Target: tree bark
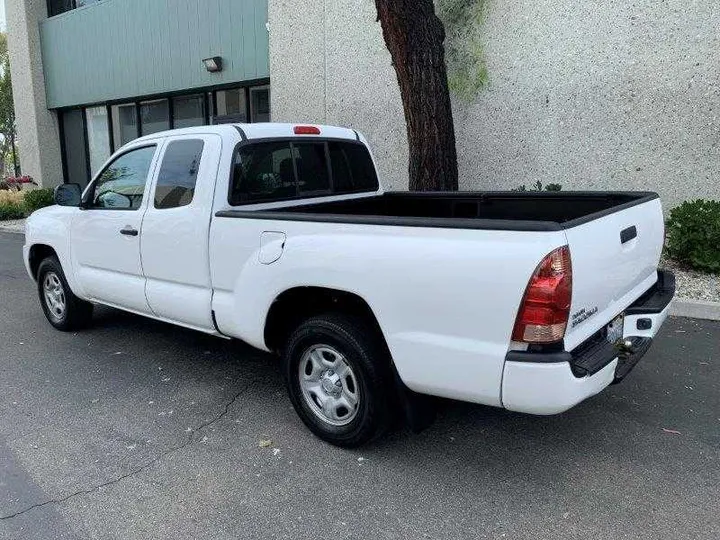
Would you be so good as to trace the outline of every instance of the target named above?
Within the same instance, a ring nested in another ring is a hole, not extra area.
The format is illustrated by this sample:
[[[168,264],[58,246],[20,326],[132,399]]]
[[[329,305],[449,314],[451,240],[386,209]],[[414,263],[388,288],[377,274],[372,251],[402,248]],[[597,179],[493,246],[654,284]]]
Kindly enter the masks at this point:
[[[13,160],[14,176],[16,177],[20,176],[20,169],[17,162],[17,158],[15,142],[15,138],[14,131],[11,135],[11,144]]]
[[[444,46],[445,33],[443,25],[435,13],[433,0],[375,0],[378,16],[386,45],[391,55],[399,85],[407,128],[409,151],[409,189],[413,191],[458,190],[457,159],[454,126],[446,70]]]

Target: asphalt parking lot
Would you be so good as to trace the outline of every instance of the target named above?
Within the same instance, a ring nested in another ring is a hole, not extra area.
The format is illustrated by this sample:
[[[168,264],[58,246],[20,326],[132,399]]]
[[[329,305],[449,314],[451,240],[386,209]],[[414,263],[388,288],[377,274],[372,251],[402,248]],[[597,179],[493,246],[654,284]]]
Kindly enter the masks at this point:
[[[0,539],[65,539],[396,538],[634,538],[720,538],[720,323],[672,318],[646,358],[626,380],[559,417],[537,418],[464,403],[443,402],[436,423],[419,435],[400,430],[361,450],[340,450],[315,439],[298,420],[285,394],[276,361],[240,343],[226,341],[109,309],[97,309],[93,328],[73,335],[57,332],[45,321],[21,262],[22,236],[0,232]]]

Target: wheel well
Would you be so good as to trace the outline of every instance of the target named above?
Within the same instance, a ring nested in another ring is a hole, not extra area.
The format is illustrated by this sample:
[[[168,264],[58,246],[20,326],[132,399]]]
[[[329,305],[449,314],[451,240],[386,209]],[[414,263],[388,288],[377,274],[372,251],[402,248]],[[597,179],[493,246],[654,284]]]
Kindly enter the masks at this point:
[[[291,332],[304,320],[312,316],[331,311],[350,314],[361,317],[371,324],[382,337],[382,332],[375,316],[370,307],[364,299],[354,293],[333,289],[318,287],[299,287],[285,291],[275,299],[267,315],[264,333],[265,343],[270,350],[279,351]]]
[[[55,250],[50,246],[42,244],[35,244],[30,248],[29,257],[29,264],[33,277],[36,278],[38,269],[41,262],[46,258],[50,256],[57,256]]]

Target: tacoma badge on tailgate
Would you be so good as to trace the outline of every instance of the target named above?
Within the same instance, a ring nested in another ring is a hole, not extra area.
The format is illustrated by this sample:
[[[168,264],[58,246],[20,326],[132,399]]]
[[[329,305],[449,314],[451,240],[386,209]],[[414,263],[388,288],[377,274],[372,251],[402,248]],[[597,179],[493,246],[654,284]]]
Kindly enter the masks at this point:
[[[571,327],[575,328],[574,327],[583,322],[587,319],[594,315],[598,311],[598,307],[596,306],[588,310],[584,308],[572,314],[572,320]]]

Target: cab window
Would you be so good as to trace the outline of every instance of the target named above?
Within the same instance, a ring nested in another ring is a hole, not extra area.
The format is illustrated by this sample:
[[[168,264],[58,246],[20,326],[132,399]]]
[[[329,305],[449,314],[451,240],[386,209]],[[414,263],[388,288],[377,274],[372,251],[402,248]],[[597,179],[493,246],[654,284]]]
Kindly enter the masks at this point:
[[[94,184],[90,194],[88,207],[98,209],[127,210],[137,210],[141,205],[151,163],[156,149],[154,145],[131,150],[119,156],[104,169]]]
[[[156,209],[164,209],[175,208],[188,205],[192,202],[195,190],[196,182],[204,145],[203,140],[198,139],[175,140],[168,144],[161,163],[155,190],[154,205]]]

